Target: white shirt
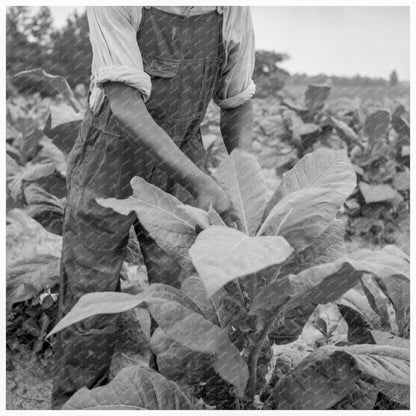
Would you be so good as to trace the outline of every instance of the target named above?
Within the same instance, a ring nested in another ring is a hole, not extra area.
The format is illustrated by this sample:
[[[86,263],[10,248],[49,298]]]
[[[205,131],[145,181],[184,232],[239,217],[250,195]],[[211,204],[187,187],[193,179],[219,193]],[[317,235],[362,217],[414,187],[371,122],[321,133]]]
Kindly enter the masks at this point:
[[[141,53],[137,41],[137,34],[142,16],[142,7],[116,7],[104,6],[102,7],[87,7],[87,11],[93,55],[91,85],[90,107],[93,111],[100,106],[104,97],[104,92],[101,86],[104,82],[112,81],[124,83],[133,87],[140,91],[145,101],[151,96],[151,80],[149,75],[144,71]],[[225,64],[220,87],[215,93],[213,99],[221,108],[233,108],[239,106],[252,97],[255,91],[255,86],[252,80],[255,56],[254,34],[250,10],[248,6],[242,7],[228,6],[224,7],[208,6],[156,6],[161,10],[180,15],[194,15],[207,13],[217,9],[223,14],[223,38],[225,53]]]

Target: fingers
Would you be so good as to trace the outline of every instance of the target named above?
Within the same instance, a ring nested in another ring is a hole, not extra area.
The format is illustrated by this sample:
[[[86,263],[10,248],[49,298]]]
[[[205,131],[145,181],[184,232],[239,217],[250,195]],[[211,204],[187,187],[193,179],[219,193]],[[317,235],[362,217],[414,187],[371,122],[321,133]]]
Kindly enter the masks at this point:
[[[220,214],[225,224],[229,227],[233,227],[235,222],[236,222],[237,218],[234,213],[230,210],[228,210]]]

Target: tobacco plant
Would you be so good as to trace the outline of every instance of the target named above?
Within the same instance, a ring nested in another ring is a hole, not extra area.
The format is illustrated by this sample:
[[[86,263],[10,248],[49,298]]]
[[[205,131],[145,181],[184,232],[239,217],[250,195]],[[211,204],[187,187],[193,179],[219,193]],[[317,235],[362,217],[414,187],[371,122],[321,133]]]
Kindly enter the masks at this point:
[[[379,102],[373,104],[359,105],[355,102],[339,100],[329,105],[328,101],[331,91],[331,85],[327,84],[309,85],[305,92],[303,103],[294,103],[282,94],[279,101],[259,103],[261,114],[257,114],[254,130],[255,141],[254,145],[259,162],[263,168],[273,168],[279,176],[287,171],[304,155],[321,146],[337,149],[346,149],[358,175],[358,188],[349,198],[344,208],[349,218],[347,225],[347,236],[363,237],[372,244],[380,245],[395,243],[406,249],[409,243],[407,238],[403,238],[403,229],[409,228],[410,156],[410,136],[409,113],[403,104],[390,102],[386,99],[380,106]]]
[[[283,178],[278,188],[269,200],[260,167],[253,156],[239,150],[233,151],[216,170],[214,177],[230,197],[236,221],[227,225],[212,208],[207,212],[183,203],[139,177],[134,177],[131,182],[133,193],[128,199],[96,199],[101,205],[124,215],[135,212],[139,220],[160,247],[175,258],[188,274],[180,290],[164,284],[151,284],[137,294],[102,292],[84,295],[50,333],[49,337],[66,327],[95,315],[120,313],[131,309],[147,311],[159,327],[150,334],[146,320],[138,319],[149,338],[156,361],[154,368],[132,366],[123,369],[109,384],[92,389],[82,388],[64,405],[63,409],[187,409],[208,408],[245,409],[315,409],[348,408],[373,409],[379,395],[404,406],[409,406],[409,341],[399,336],[405,334],[409,321],[409,259],[402,251],[391,245],[377,251],[363,250],[347,254],[344,248],[344,224],[336,215],[356,186],[356,174],[345,151],[321,148],[303,157]],[[290,326],[292,341],[299,344],[311,321],[324,337],[310,349],[303,346],[299,355],[283,372],[275,351],[285,346],[275,342]],[[392,332],[374,331],[367,326],[369,337],[357,336],[357,316],[366,321],[367,315],[385,313],[374,291],[378,289],[390,306]],[[368,298],[369,309],[363,310],[342,298],[354,290]],[[340,313],[338,329],[327,325],[321,311],[338,306]],[[331,342],[336,333],[341,335],[342,341]]]

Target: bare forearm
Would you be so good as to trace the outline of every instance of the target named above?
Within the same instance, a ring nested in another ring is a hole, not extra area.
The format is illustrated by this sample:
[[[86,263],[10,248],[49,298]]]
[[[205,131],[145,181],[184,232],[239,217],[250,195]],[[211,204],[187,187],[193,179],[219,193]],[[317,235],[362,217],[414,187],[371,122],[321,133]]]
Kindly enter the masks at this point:
[[[222,135],[226,149],[230,154],[233,149],[238,148],[248,150],[251,148],[252,140],[253,118],[252,104],[251,100],[245,101],[245,103],[238,107],[230,109],[221,109],[220,116],[220,126]]]
[[[148,112],[139,92],[131,87],[124,84],[112,82],[105,84],[105,91],[110,103],[111,109],[114,115],[132,139],[136,141],[137,146],[143,147],[158,164],[163,169],[168,172],[171,178],[186,188],[193,194],[210,179],[209,177],[196,167],[190,159],[184,155],[171,139],[167,133],[156,123]]]

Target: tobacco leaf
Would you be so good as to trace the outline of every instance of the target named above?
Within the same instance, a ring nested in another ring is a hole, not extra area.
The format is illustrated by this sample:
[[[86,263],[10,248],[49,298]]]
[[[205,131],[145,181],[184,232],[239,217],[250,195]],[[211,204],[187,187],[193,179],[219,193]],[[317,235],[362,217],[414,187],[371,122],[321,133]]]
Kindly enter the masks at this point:
[[[235,149],[228,158],[224,160],[215,173],[214,177],[230,198],[234,212],[237,218],[238,229],[249,235],[254,235],[261,220],[266,201],[267,191],[266,184],[260,167],[255,158],[251,155],[243,151]]]
[[[389,126],[391,117],[389,111],[384,109],[380,109],[372,113],[366,118],[364,128],[365,133],[368,137],[370,141],[370,145],[373,146],[378,139],[385,135]]]
[[[41,68],[37,68],[35,69],[22,71],[14,75],[12,79],[14,83],[39,86],[39,83],[44,83],[42,84],[47,85],[57,92],[61,94],[71,106],[77,112],[81,111],[81,106],[75,97],[69,85],[64,77],[57,75],[52,75],[46,72]]]
[[[333,150],[325,148],[319,148],[303,157],[292,169],[285,174],[278,188],[268,202],[264,211],[263,220],[268,216],[273,207],[286,196],[291,193],[309,188],[319,188],[323,187],[334,192],[334,201],[340,206],[352,192],[356,184],[356,175],[353,167],[345,151],[343,150]]]
[[[366,204],[381,202],[389,202],[395,204],[397,204],[403,200],[403,197],[394,189],[390,185],[384,184],[371,185],[364,182],[360,182],[359,187],[361,194],[362,194]]]
[[[151,339],[151,346],[152,352],[157,356],[157,367],[159,372],[170,380],[192,384],[202,381],[209,375],[215,361],[215,355],[203,352],[194,351],[169,338],[161,328],[156,328]]]
[[[226,296],[225,290],[221,289],[211,297],[208,297],[205,287],[201,279],[196,276],[190,276],[183,281],[181,285],[181,291],[194,301],[202,311],[205,317],[217,325],[221,325],[221,316],[220,311],[222,307],[222,302]]]
[[[193,406],[188,398],[174,382],[168,380],[160,374],[149,368],[142,366],[127,367],[122,369],[111,382],[106,385],[90,389],[84,387],[76,392],[63,406],[61,410],[137,410],[141,409],[154,410],[192,410]]]
[[[199,234],[194,244],[189,251],[192,261],[206,288],[208,296],[212,295],[227,283],[237,278],[257,272],[269,266],[282,263],[289,257],[293,250],[283,237],[251,237],[237,230],[220,226],[211,226]]]
[[[329,95],[331,90],[331,85],[323,84],[310,84],[304,94],[304,103],[306,108],[308,108],[309,112],[313,113],[322,110]]]
[[[345,254],[346,254],[344,241],[345,225],[343,221],[335,219],[330,224],[326,230],[314,240],[313,244],[312,244],[288,260],[283,266],[278,276],[284,276],[287,274],[294,274],[313,266],[324,263],[328,263],[335,260]]]
[[[159,246],[170,255],[172,255],[185,270],[192,271],[194,270],[188,254],[189,249],[195,241],[198,222],[195,218],[187,213],[182,203],[178,199],[155,186],[150,184],[140,177],[136,176],[131,181],[131,185],[133,189],[133,195],[126,199],[104,198],[97,198],[97,202],[104,207],[111,208],[120,214],[127,215],[134,211],[140,222]]]
[[[156,322],[169,338],[194,351],[210,353],[215,356],[214,369],[223,379],[235,386],[236,394],[242,396],[246,387],[248,376],[248,369],[238,350],[231,342],[222,330],[199,314],[185,307],[171,297],[161,290],[152,290],[150,285],[148,290],[136,295],[116,292],[100,292],[87,294],[81,297],[71,310],[52,330],[47,336],[47,338],[59,331],[75,323],[96,315],[103,314],[120,313],[136,307],[147,308]]]
[[[83,114],[72,111],[64,110],[60,108],[51,106],[51,110],[45,125],[43,132],[46,136],[52,140],[53,144],[59,148],[64,154],[68,155],[70,152],[75,142],[82,122]]]
[[[254,299],[249,314],[256,315],[274,311],[281,313],[299,306],[311,303],[318,304],[323,304],[337,300],[342,295],[357,284],[360,278],[366,273],[374,274],[379,283],[384,287],[387,295],[396,309],[404,315],[408,311],[410,299],[409,292],[409,264],[406,255],[394,246],[388,246],[380,251],[360,250],[336,261],[330,263],[318,265],[303,271],[296,275],[288,275],[264,287],[259,291]]]
[[[30,183],[25,187],[24,192],[25,198],[28,205],[27,214],[40,223],[46,230],[57,235],[62,235],[64,215],[64,201],[49,193],[35,183]]]
[[[364,344],[345,347],[325,346],[317,350],[311,354],[279,381],[274,391],[275,408],[282,410],[319,410],[328,409],[335,405],[349,395],[359,380],[367,381],[378,391],[383,393],[390,399],[407,406],[410,399],[410,353],[408,349],[394,347]]]

